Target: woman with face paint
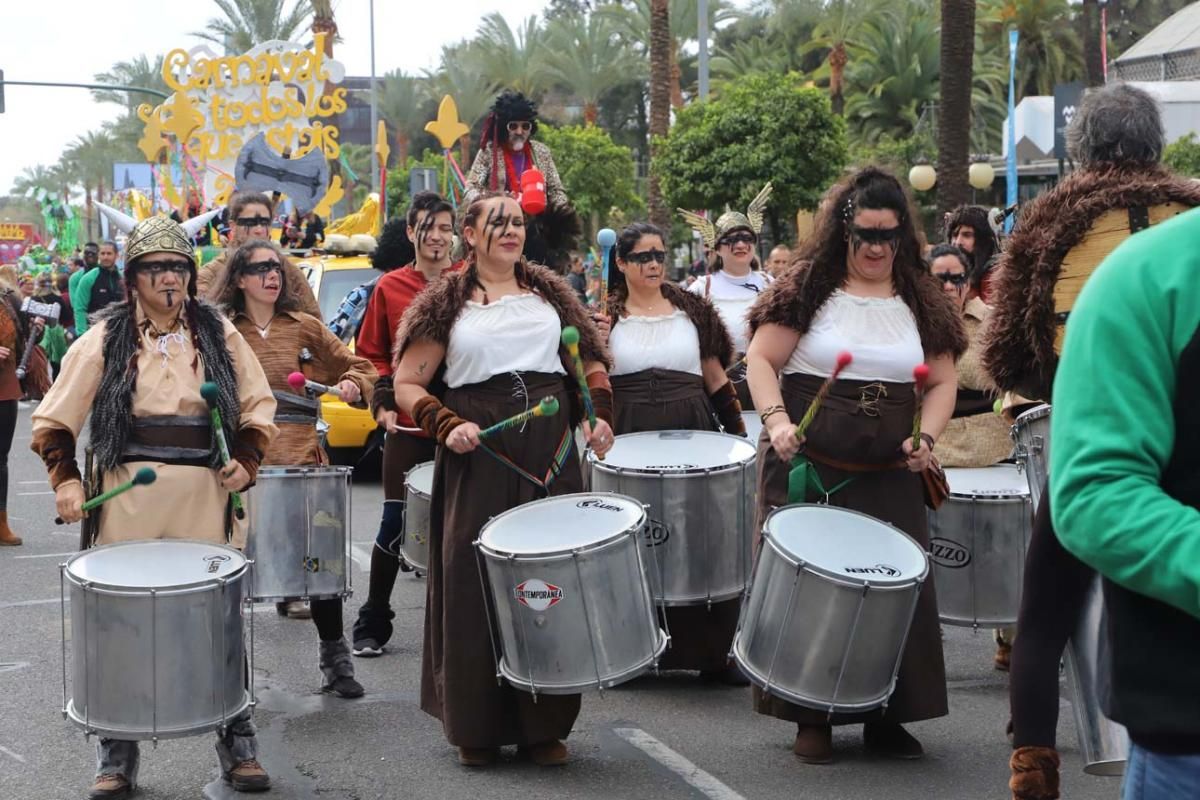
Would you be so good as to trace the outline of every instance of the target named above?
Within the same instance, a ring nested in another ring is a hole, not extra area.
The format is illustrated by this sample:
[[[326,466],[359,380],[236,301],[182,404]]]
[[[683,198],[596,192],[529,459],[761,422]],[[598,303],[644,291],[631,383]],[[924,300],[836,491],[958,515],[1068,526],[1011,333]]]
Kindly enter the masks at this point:
[[[262,366],[277,404],[275,422],[280,432],[263,457],[263,465],[295,466],[328,464],[328,459],[318,440],[316,425],[319,415],[319,399],[295,392],[287,378],[297,370],[310,380],[337,387],[344,401],[361,408],[369,401],[375,377],[370,361],[354,355],[320,320],[299,310],[298,287],[291,285],[283,270],[283,259],[277,247],[269,240],[251,239],[238,248],[230,259],[218,297]],[[361,697],[364,688],[354,679],[354,669],[347,641],[343,635],[342,602],[340,598],[311,600],[311,615],[319,634],[319,665],[325,679],[321,691],[347,698]]]
[[[928,535],[921,472],[929,465],[933,446],[954,410],[956,379],[954,361],[967,348],[959,313],[922,261],[909,201],[899,182],[887,172],[869,166],[836,185],[796,266],[768,289],[750,311],[752,340],[748,354],[748,380],[766,429],[759,446],[759,519],[775,506],[827,498],[828,504],[862,512],[898,527],[927,549]],[[833,715],[832,724],[863,723],[866,748],[893,758],[919,758],[922,745],[900,725],[947,714],[945,674],[933,581],[923,586],[901,661],[896,687],[884,712]],[[826,763],[833,759],[830,719],[826,712],[798,706],[754,688],[755,710],[799,724],[793,752],[806,763]],[[795,427],[824,381],[831,375],[841,351],[851,351],[854,361],[841,373],[802,440]],[[924,362],[931,371],[922,402],[919,447],[911,445],[915,411],[913,368]],[[789,473],[803,469],[808,497],[789,496]]]
[[[199,269],[197,281],[197,293],[203,298],[216,302],[225,282],[228,258],[243,244],[251,239],[270,240],[272,223],[273,203],[267,195],[255,192],[237,192],[231,197],[228,207],[229,230],[226,251]],[[322,315],[314,295],[302,271],[285,258],[283,269],[290,284],[296,287],[295,292],[300,311],[321,319]]]
[[[609,313],[614,321],[608,339],[614,363],[612,378],[617,434],[666,430],[719,430],[745,436],[740,404],[726,371],[733,361],[733,343],[712,302],[669,283],[665,278],[666,249],[662,232],[649,223],[634,223],[620,232],[615,249],[615,269],[610,269]],[[739,599],[702,606],[672,606],[665,609],[672,644],[658,663],[661,670],[700,670],[702,678],[746,686],[747,680],[727,658],[739,615]]]
[[[428,583],[422,663],[421,708],[440,720],[463,765],[480,766],[494,762],[501,746],[515,744],[538,765],[560,765],[568,760],[565,740],[580,709],[580,695],[532,695],[496,682],[488,616],[472,543],[490,517],[534,499],[581,491],[583,483],[575,439],[575,371],[561,342],[562,328],[574,325],[580,332],[579,349],[595,406],[596,427],[581,422],[584,438],[600,456],[612,448],[612,395],[607,376],[608,354],[590,318],[565,280],[546,268],[523,261],[524,218],[518,203],[508,195],[486,194],[469,205],[461,227],[468,254],[464,270],[448,273],[418,296],[401,320],[393,375],[396,405],[438,443],[430,513]],[[490,437],[482,450],[480,429],[528,409],[547,396],[556,397],[563,412]]]

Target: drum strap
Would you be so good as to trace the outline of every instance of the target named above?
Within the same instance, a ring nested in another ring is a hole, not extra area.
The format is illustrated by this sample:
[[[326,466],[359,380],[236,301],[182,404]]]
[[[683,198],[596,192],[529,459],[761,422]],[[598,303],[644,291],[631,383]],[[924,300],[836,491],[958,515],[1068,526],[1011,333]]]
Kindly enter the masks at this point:
[[[506,456],[493,450],[485,443],[481,442],[479,446],[485,452],[548,494],[550,486],[556,477],[560,475],[571,453],[574,443],[572,429],[568,426],[564,431],[551,463],[543,478],[539,479]]]
[[[802,453],[794,456],[788,478],[788,504],[811,502],[808,497],[813,497],[816,503],[828,504],[830,498],[855,480],[858,476],[854,475],[840,482],[830,489],[826,489],[814,464],[807,456]]]

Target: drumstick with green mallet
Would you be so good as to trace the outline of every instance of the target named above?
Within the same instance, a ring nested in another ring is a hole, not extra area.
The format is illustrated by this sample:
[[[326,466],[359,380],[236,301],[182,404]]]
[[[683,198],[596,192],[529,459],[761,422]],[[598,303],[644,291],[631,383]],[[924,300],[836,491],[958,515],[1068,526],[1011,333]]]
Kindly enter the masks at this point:
[[[155,470],[149,467],[141,467],[131,479],[83,503],[81,509],[85,513],[94,509],[109,500],[128,491],[136,486],[143,485],[148,485],[155,482],[157,476]],[[56,524],[65,524],[65,520],[59,515],[55,520]]]
[[[524,412],[512,416],[488,427],[479,432],[480,439],[494,435],[506,430],[523,425],[526,421],[538,417],[547,417],[555,415],[559,410],[559,403],[556,397],[545,397],[534,407]]]
[[[216,384],[212,382],[206,382],[201,385],[200,392],[210,409],[211,422],[216,438],[222,467],[228,466],[232,461],[218,406],[219,390]],[[245,512],[240,492],[231,492],[231,496],[235,515],[239,520],[245,518]]]
[[[579,349],[580,334],[577,328],[573,326],[568,326],[562,329],[561,340],[567,348],[572,360],[585,411],[591,430],[595,430],[597,420]],[[597,453],[598,459],[603,460],[603,456]]]

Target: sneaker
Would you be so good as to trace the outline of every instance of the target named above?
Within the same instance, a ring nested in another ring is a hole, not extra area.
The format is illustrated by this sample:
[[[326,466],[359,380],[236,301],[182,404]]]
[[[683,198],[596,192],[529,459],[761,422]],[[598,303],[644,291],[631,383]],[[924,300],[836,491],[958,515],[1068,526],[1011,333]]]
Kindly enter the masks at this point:
[[[352,654],[357,657],[371,658],[383,655],[385,651],[385,646],[379,643],[374,638],[365,638],[355,641],[352,651]]]
[[[268,773],[256,759],[249,759],[236,764],[233,769],[226,773],[223,777],[232,787],[236,792],[260,792],[268,790],[271,784]]]
[[[98,775],[88,794],[89,800],[111,800],[129,797],[132,792],[132,786],[129,780],[123,775]]]

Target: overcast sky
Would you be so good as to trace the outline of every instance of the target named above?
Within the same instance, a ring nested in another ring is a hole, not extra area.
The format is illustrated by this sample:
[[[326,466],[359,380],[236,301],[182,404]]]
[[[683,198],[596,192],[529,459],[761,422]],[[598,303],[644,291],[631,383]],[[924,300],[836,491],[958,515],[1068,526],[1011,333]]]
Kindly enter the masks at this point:
[[[177,47],[190,48],[200,42],[189,34],[200,29],[219,11],[211,0],[114,0],[100,5],[91,0],[0,0],[3,24],[0,64],[8,80],[88,82],[116,62],[145,54],[154,57]],[[411,73],[436,66],[441,46],[471,36],[483,15],[499,9],[512,25],[532,14],[540,14],[547,0],[375,0],[376,74],[399,68]],[[6,112],[0,115],[0,194],[5,194],[25,166],[55,164],[67,144],[122,112],[117,105],[95,103],[86,90],[8,86],[5,91]],[[334,56],[346,66],[348,75],[369,75],[370,64],[368,0],[339,0],[334,8],[343,42],[336,47]]]

